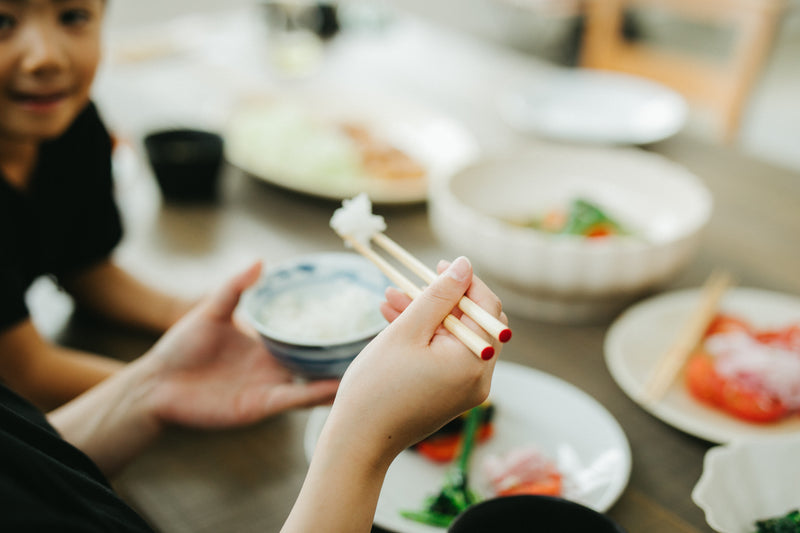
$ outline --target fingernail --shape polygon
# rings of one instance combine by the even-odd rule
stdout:
[[[461,282],[466,280],[470,274],[470,264],[467,258],[462,256],[454,260],[444,273],[446,275],[457,281]]]

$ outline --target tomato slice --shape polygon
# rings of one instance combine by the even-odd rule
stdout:
[[[800,324],[793,324],[782,329],[774,330],[765,330],[753,333],[755,339],[762,343],[800,352]]]
[[[721,404],[724,409],[738,418],[749,421],[759,423],[773,422],[782,418],[789,414],[789,410],[780,400],[760,391],[746,388],[734,380],[727,380],[725,384],[722,395]]]
[[[722,314],[718,314],[712,321],[706,331],[705,336],[710,336],[715,334],[739,331],[749,334],[753,333],[749,324],[742,319],[731,315]]]
[[[442,463],[452,461],[456,456],[460,447],[461,436],[458,432],[454,434],[440,435],[435,435],[424,440],[416,444],[413,448],[423,456],[433,461]],[[490,423],[480,426],[476,434],[476,442],[483,442],[492,436],[494,431],[493,424]]]
[[[420,442],[413,447],[418,453],[435,462],[447,462],[452,460],[455,456],[460,440],[458,435],[450,435],[428,439]]]
[[[709,404],[717,406],[721,404],[722,393],[724,386],[724,380],[719,376],[714,367],[714,358],[707,353],[699,350],[692,355],[687,364],[685,374],[686,383],[691,394],[698,399]]]
[[[498,495],[503,496],[508,496],[524,494],[533,495],[539,495],[560,496],[562,491],[562,475],[554,473],[540,480],[521,483],[499,492]]]
[[[792,350],[800,351],[800,324],[793,324],[785,329],[784,332],[785,333],[784,340],[787,347]]]
[[[598,238],[607,237],[612,235],[616,233],[614,228],[608,224],[598,223],[589,228],[584,235],[588,238]]]
[[[779,400],[763,392],[747,387],[735,380],[726,380],[716,372],[713,357],[702,351],[698,351],[692,356],[687,364],[686,371],[686,383],[691,394],[699,400],[723,410],[740,419],[752,422],[761,423],[773,422],[782,418],[789,414],[789,409]]]

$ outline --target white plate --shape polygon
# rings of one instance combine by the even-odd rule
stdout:
[[[800,507],[800,460],[800,433],[767,438],[750,439],[712,448],[705,455],[702,474],[692,492],[692,499],[705,513],[708,524],[717,531],[723,533],[749,533],[755,530],[754,521],[780,516]]]
[[[656,362],[672,341],[696,304],[700,294],[700,290],[692,289],[662,294],[635,305],[622,314],[611,326],[605,340],[605,359],[613,378],[629,397],[638,402],[645,382]],[[678,378],[659,403],[652,406],[644,406],[651,414],[681,430],[712,442],[725,443],[737,438],[782,434],[800,431],[800,416],[793,416],[777,423],[763,425],[744,422],[699,402],[690,395],[682,381]],[[734,288],[727,292],[720,303],[720,309],[741,317],[757,328],[781,327],[800,320],[800,299],[786,294],[747,288]]]
[[[555,377],[521,365],[500,361],[495,368],[491,398],[496,407],[494,436],[477,447],[472,458],[471,487],[484,496],[491,496],[480,468],[486,455],[502,453],[521,445],[535,445],[557,462],[565,477],[565,496],[602,512],[614,503],[627,485],[631,466],[630,448],[624,433],[612,415],[594,399],[579,389]],[[374,521],[378,526],[400,533],[442,533],[442,529],[411,521],[400,516],[399,511],[420,509],[426,497],[437,493],[441,487],[447,466],[437,465],[411,451],[403,451],[389,469],[378,503]],[[306,430],[304,443],[306,456],[310,459],[329,410],[321,406],[312,411]]]
[[[624,74],[588,69],[564,69],[501,96],[499,104],[502,117],[513,127],[519,130],[562,141],[610,144],[646,144],[666,138],[678,132],[685,124],[687,117],[687,105],[683,97],[671,89],[647,79]]]
[[[225,156],[234,165],[267,182],[293,191],[329,199],[340,200],[366,192],[374,204],[400,204],[419,203],[427,200],[428,182],[456,171],[475,159],[478,153],[478,145],[471,133],[458,123],[417,103],[375,92],[332,89],[328,91],[296,91],[291,94],[265,94],[241,104],[230,119],[225,136]],[[276,153],[258,144],[251,134],[253,126],[252,116],[265,106],[279,106],[299,112],[303,116],[286,127],[297,127],[297,122],[313,121],[323,126],[345,122],[364,126],[372,136],[386,142],[408,154],[426,170],[426,177],[403,179],[381,179],[347,171],[340,174],[338,179],[331,178],[332,173],[320,171],[321,164],[314,166],[314,161],[337,154],[339,149],[317,130],[312,137],[317,142],[301,142],[289,147],[298,161],[298,165],[281,166]],[[308,165],[312,170],[300,171],[300,165]],[[306,146],[312,146],[313,150],[306,150]]]

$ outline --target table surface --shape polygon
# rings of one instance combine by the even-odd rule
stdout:
[[[214,205],[178,206],[163,203],[137,147],[117,164],[119,194],[127,234],[118,252],[119,260],[156,285],[198,295],[258,257],[271,262],[309,252],[342,250],[342,243],[327,225],[336,204],[273,187],[229,167],[224,170],[221,198]],[[302,482],[307,466],[302,443],[308,412],[292,412],[245,429],[212,433],[173,429],[114,481],[116,488],[163,533],[238,531],[277,531],[287,515]],[[601,402],[618,419],[630,442],[634,462],[628,487],[608,513],[630,532],[709,532],[701,510],[691,501],[690,493],[701,473],[704,454],[711,444],[686,434],[649,415],[623,393],[608,374],[603,357],[603,340],[610,322],[584,326],[552,325],[511,315],[514,339],[504,348],[501,358],[545,371],[574,384]],[[499,119],[491,103],[497,87],[523,80],[552,68],[534,59],[417,21],[404,19],[379,32],[363,32],[335,43],[318,72],[310,79],[280,83],[324,83],[333,80],[390,89],[410,95],[454,117],[474,132],[483,152],[502,151],[531,141],[512,132]],[[699,287],[713,267],[729,268],[742,285],[800,294],[800,247],[796,246],[800,228],[800,174],[747,157],[738,152],[680,135],[647,147],[695,172],[714,194],[714,214],[696,258],[666,288]],[[191,118],[213,124],[223,113],[233,91],[275,81],[271,75],[245,65],[256,61],[239,50],[239,66],[202,54],[183,53],[173,57],[105,65],[96,98],[115,129],[133,139],[155,125]],[[421,205],[378,207],[377,212],[385,217],[392,237],[430,265],[446,254],[429,229],[426,207]],[[154,339],[139,334],[100,327],[76,315],[58,333],[66,343],[129,359],[143,352]],[[146,88],[153,79],[166,80],[186,89],[170,108]],[[221,39],[234,28],[248,27],[249,14],[237,11],[217,20],[217,30],[203,39]],[[202,75],[204,86],[193,93],[192,76]],[[219,76],[222,68],[237,75]]]

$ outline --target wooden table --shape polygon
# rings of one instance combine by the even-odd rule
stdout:
[[[118,185],[128,234],[118,254],[121,261],[155,283],[193,294],[217,284],[255,257],[275,261],[303,253],[343,249],[340,240],[327,226],[336,204],[274,188],[228,167],[225,171],[221,199],[214,205],[183,207],[163,204],[142,162],[130,164]],[[301,447],[307,413],[295,411],[242,430],[211,433],[174,429],[114,481],[120,492],[164,533],[276,532],[288,513],[308,467]],[[501,358],[534,367],[573,383],[600,401],[620,421],[633,449],[633,469],[627,489],[608,513],[631,533],[710,532],[700,509],[691,502],[690,493],[701,472],[703,456],[710,444],[679,431],[649,415],[619,390],[604,365],[602,344],[609,323],[587,326],[558,326],[510,316],[515,335]],[[800,294],[800,247],[796,245],[800,231],[800,174],[747,157],[733,149],[715,147],[681,135],[648,148],[693,170],[710,187],[715,199],[714,214],[698,255],[669,288],[698,287],[714,266],[729,268],[743,285]],[[530,58],[414,21],[390,30],[390,37],[363,37],[341,45],[317,79],[370,81],[414,96],[454,116],[473,130],[484,151],[499,151],[528,142],[504,127],[487,101],[497,84],[520,80],[547,68]],[[430,265],[445,254],[429,229],[425,205],[378,208],[385,217],[393,237]],[[144,351],[153,339],[126,332],[104,330],[78,316],[60,334],[66,342],[129,359]],[[118,126],[124,126],[124,113],[113,107],[121,96],[101,92],[99,96]],[[120,72],[111,70],[107,87]]]

